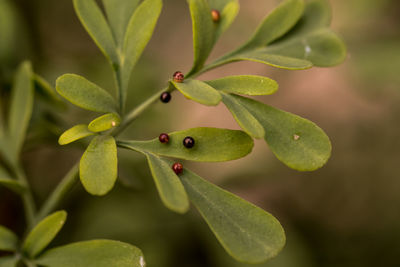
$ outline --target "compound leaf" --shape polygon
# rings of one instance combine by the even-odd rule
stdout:
[[[250,263],[259,263],[275,257],[283,247],[285,243],[285,236],[284,231],[279,221],[270,214],[258,207],[206,181],[192,172],[185,170],[180,177],[191,201],[199,211],[219,241],[228,253],[238,261]]]
[[[23,250],[30,258],[34,258],[36,256],[52,241],[63,226],[66,220],[67,214],[65,211],[59,211],[50,215],[45,218],[35,226],[26,238],[23,245]]]
[[[10,230],[5,227],[0,225],[0,251],[16,251],[18,248],[18,237]]]
[[[84,153],[80,161],[80,179],[86,191],[93,195],[97,195],[102,196],[109,192],[113,187],[117,178],[117,150],[115,140],[112,136],[95,136]]]
[[[100,132],[108,130],[119,125],[121,120],[119,115],[115,113],[108,113],[97,118],[90,122],[88,129],[93,132]]]
[[[189,201],[187,195],[183,186],[179,178],[172,169],[172,165],[168,164],[166,161],[151,153],[145,153],[148,161],[151,172],[161,199],[166,207],[178,213],[185,213],[189,208]]]
[[[206,83],[198,80],[188,79],[181,83],[173,82],[172,80],[171,84],[183,94],[187,98],[208,106],[214,106],[218,105],[222,98],[219,92],[212,87]]]
[[[117,105],[114,99],[108,92],[81,76],[73,74],[65,74],[56,79],[56,89],[58,93],[70,102],[75,105],[88,110],[99,112],[116,112],[117,109]]]
[[[58,143],[61,145],[65,145],[73,142],[80,139],[90,136],[95,134],[95,133],[89,130],[87,125],[85,124],[80,124],[74,126],[63,133],[59,138]]]
[[[148,141],[119,141],[118,146],[143,152],[149,152],[157,155],[177,158],[194,161],[207,162],[216,162],[234,160],[245,156],[251,152],[254,144],[252,138],[242,131],[223,129],[199,127],[181,131],[174,132],[169,134],[169,142],[166,144],[160,142],[158,138]],[[188,136],[192,137],[195,141],[195,145],[191,148],[186,148],[183,144],[183,139]]]
[[[91,241],[87,241],[74,243],[48,250],[36,260],[36,263],[42,265],[50,267],[88,267],[92,266],[101,267],[108,267],[112,266],[125,267],[144,267],[145,264],[142,252],[136,247],[129,244],[117,241],[107,240],[93,240]]]

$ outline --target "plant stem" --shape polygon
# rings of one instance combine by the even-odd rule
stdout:
[[[22,167],[18,164],[15,168],[15,171],[18,182],[19,180],[25,187],[26,185],[26,190],[22,195],[22,200],[24,207],[26,220],[27,222],[27,228],[30,229],[32,228],[34,224],[35,214],[35,210],[36,210],[34,201],[31,189],[29,185],[25,174]]]
[[[79,163],[76,163],[65,176],[45,202],[44,204],[38,213],[35,219],[36,223],[42,219],[55,209],[61,201],[64,196],[68,193],[75,184],[77,182],[78,178]]]

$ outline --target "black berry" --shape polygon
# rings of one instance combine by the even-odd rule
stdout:
[[[184,74],[182,72],[178,71],[177,71],[173,74],[173,78],[174,82],[181,83],[184,81]]]
[[[185,137],[183,141],[183,145],[187,148],[191,148],[195,145],[195,141],[192,137],[188,136],[189,137]]]
[[[211,11],[211,15],[214,22],[219,22],[220,18],[220,12],[218,10],[214,9]]]
[[[159,136],[159,141],[162,143],[168,143],[169,141],[169,135],[165,133],[161,133]]]
[[[178,163],[174,163],[172,166],[172,168],[175,173],[176,174],[178,175],[182,173],[183,171],[183,166],[182,164],[177,162]]]
[[[171,99],[171,94],[168,92],[163,92],[160,96],[160,100],[164,103],[168,103]]]

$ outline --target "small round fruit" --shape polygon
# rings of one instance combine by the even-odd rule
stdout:
[[[220,20],[220,12],[218,10],[214,9],[211,11],[211,15],[214,22],[219,22]]]
[[[181,83],[184,81],[184,74],[182,72],[178,71],[177,71],[173,74],[173,78],[174,82]]]
[[[169,135],[165,133],[161,133],[159,136],[159,141],[162,143],[168,143],[169,141]]]
[[[176,174],[178,175],[182,173],[183,171],[183,165],[180,163],[177,162],[173,164],[172,167],[172,168],[175,173]]]
[[[160,96],[160,100],[164,103],[168,103],[171,99],[171,94],[168,92],[163,92]]]
[[[183,145],[187,148],[191,148],[195,145],[195,141],[192,137],[188,136],[186,137],[185,137],[183,141]]]

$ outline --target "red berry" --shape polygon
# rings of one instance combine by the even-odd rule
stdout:
[[[181,83],[184,81],[184,74],[182,72],[178,71],[177,71],[173,74],[173,78],[174,82]]]
[[[164,103],[168,103],[171,99],[171,94],[168,92],[163,92],[160,96],[160,100]]]
[[[174,163],[172,166],[172,168],[175,173],[176,174],[178,175],[182,173],[183,171],[183,166],[182,164],[177,162],[178,163]]]
[[[188,136],[186,137],[185,137],[183,141],[183,145],[187,148],[191,148],[195,145],[195,141],[192,137]]]
[[[169,135],[165,133],[161,133],[159,136],[159,141],[162,143],[168,143],[169,141]]]
[[[214,9],[211,11],[211,15],[214,22],[219,22],[220,18],[220,12],[218,10]]]

